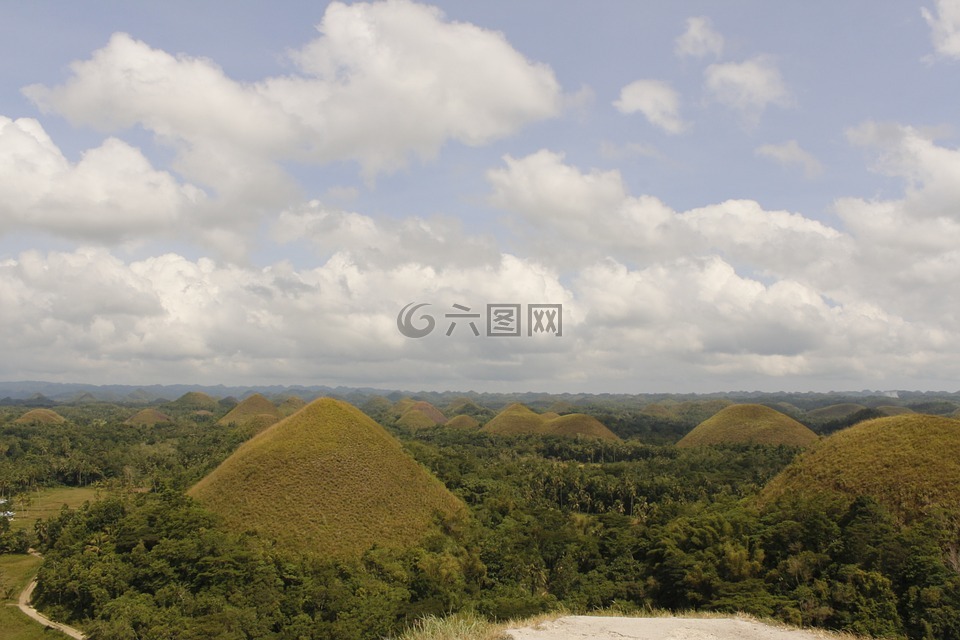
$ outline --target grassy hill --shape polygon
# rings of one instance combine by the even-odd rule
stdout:
[[[295,413],[308,404],[301,398],[297,396],[288,396],[281,401],[280,401],[277,407],[281,416],[286,417]]]
[[[856,403],[840,403],[811,410],[806,413],[806,416],[813,420],[821,421],[825,421],[842,419],[867,408],[866,406]]]
[[[482,431],[493,434],[502,435],[512,435],[541,433],[542,419],[540,415],[520,403],[513,403],[505,408],[483,426]]]
[[[282,416],[279,409],[271,401],[261,394],[255,393],[239,403],[218,421],[218,425],[229,425],[246,426],[255,421],[263,426],[267,426],[280,420]]]
[[[220,408],[218,401],[211,396],[202,392],[195,391],[185,393],[176,400],[168,404],[172,407],[180,409],[205,410],[215,411]]]
[[[467,430],[473,431],[480,429],[480,424],[474,417],[464,414],[454,416],[443,425],[448,428]]]
[[[145,408],[124,421],[124,424],[138,426],[144,426],[151,427],[157,424],[170,422],[172,421],[170,417],[154,408]]]
[[[452,494],[404,451],[399,443],[378,424],[349,403],[321,397],[289,417],[264,430],[243,445],[188,493],[219,514],[235,531],[256,530],[287,547],[335,557],[356,557],[373,545],[403,547],[418,543],[431,527],[435,511],[451,514],[465,508]]]
[[[836,498],[848,504],[858,496],[872,496],[902,520],[908,521],[925,512],[942,507],[957,517],[960,513],[960,421],[943,417],[918,414],[907,414],[869,420],[835,433],[792,463],[769,482],[760,494],[760,504],[766,504],[787,496],[805,496],[817,499]]]
[[[876,410],[886,416],[902,415],[915,413],[913,410],[907,407],[891,405],[876,406]]]
[[[815,444],[818,440],[818,436],[804,425],[786,415],[766,406],[757,404],[741,404],[728,406],[702,422],[676,444],[680,447],[689,447],[732,443],[785,445],[806,447]]]
[[[39,408],[28,411],[13,421],[16,424],[62,424],[67,422],[65,418],[53,410],[45,408]]]
[[[579,436],[597,438],[608,440],[620,440],[617,436],[596,419],[585,414],[576,413],[559,416],[554,413],[538,414],[522,404],[514,403],[507,407],[487,423],[481,430],[488,433],[503,435],[536,434],[575,437]]]

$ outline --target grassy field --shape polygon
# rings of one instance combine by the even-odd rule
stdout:
[[[41,562],[39,558],[30,555],[10,554],[0,556],[0,640],[40,640],[63,637],[59,632],[46,631],[44,627],[28,618],[14,606],[19,594],[35,574]]]
[[[93,501],[97,499],[98,490],[93,487],[57,487],[29,493],[29,504],[22,506],[17,500],[9,508],[17,514],[11,522],[11,529],[32,529],[37,518],[46,519],[59,513],[61,508],[65,504],[72,508],[80,507],[85,501]]]
[[[581,413],[576,413],[559,416],[553,413],[538,414],[522,404],[516,403],[508,406],[495,417],[485,424],[481,431],[494,434],[503,435],[536,434],[573,437],[580,436],[610,440],[620,440],[617,436],[595,418]]]

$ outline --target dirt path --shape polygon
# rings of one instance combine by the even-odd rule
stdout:
[[[854,637],[819,631],[795,629],[768,625],[749,618],[688,618],[666,617],[644,618],[582,616],[567,616],[530,627],[506,630],[506,634],[515,640],[577,640],[581,639],[602,640],[831,640]]]
[[[33,607],[30,604],[33,592],[37,585],[37,580],[35,576],[19,595],[17,607],[25,614],[36,621],[45,626],[59,631],[76,640],[83,640],[86,636],[79,630],[70,626],[51,620],[39,612]],[[31,549],[29,552],[33,555],[39,558],[40,554]]]

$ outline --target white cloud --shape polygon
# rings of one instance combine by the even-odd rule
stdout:
[[[759,156],[769,158],[785,166],[800,166],[803,170],[806,178],[813,178],[822,174],[823,168],[821,164],[813,155],[801,148],[797,140],[791,140],[778,145],[771,144],[763,145],[755,149],[755,153]]]
[[[641,113],[653,124],[672,134],[682,133],[688,126],[679,115],[680,101],[680,95],[667,83],[656,80],[637,80],[623,87],[618,100],[614,101],[613,105],[623,114]]]
[[[709,55],[719,57],[722,53],[724,46],[724,37],[713,28],[712,21],[707,17],[699,16],[686,19],[687,28],[685,32],[675,40],[675,54],[682,57],[703,57]]]
[[[177,169],[189,178],[222,191],[255,183],[263,193],[264,175],[272,179],[265,185],[278,190],[283,177],[272,162],[284,159],[319,162],[356,160],[368,177],[405,167],[411,154],[431,159],[448,139],[478,146],[514,133],[525,124],[558,115],[564,99],[550,67],[529,61],[511,47],[502,34],[464,23],[448,22],[438,9],[400,0],[371,4],[330,3],[318,28],[321,36],[290,54],[301,73],[244,84],[232,79],[210,60],[166,53],[124,34],[117,34],[88,60],[73,63],[69,80],[58,87],[28,86],[23,92],[44,109],[64,114],[71,122],[110,132],[141,125],[180,153]],[[231,157],[227,174],[222,158]]]
[[[936,14],[925,7],[921,8],[922,15],[930,27],[933,46],[939,55],[950,58],[960,59],[960,0],[936,0]]]
[[[740,112],[749,118],[757,118],[769,105],[786,106],[791,104],[790,94],[773,59],[768,56],[758,56],[740,63],[719,63],[710,65],[704,72],[705,86],[712,98],[724,105]]]
[[[0,230],[25,229],[40,230],[75,238],[114,241],[138,237],[147,233],[169,234],[180,227],[188,215],[204,205],[207,197],[201,190],[188,184],[181,184],[170,174],[153,168],[139,150],[115,138],[109,138],[99,147],[86,151],[78,162],[70,163],[36,120],[23,118],[15,121],[0,115]]]

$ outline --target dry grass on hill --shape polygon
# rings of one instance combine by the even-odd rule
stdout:
[[[62,424],[68,421],[55,411],[45,408],[39,408],[28,411],[18,418],[13,421],[16,424]]]
[[[559,416],[552,413],[538,414],[521,404],[515,403],[508,406],[482,428],[484,432],[502,435],[532,434],[598,438],[606,440],[620,440],[617,436],[596,419],[585,414],[576,413]]]
[[[163,423],[167,423],[172,421],[170,417],[156,409],[152,408],[145,408],[124,421],[124,424],[136,426],[144,426],[151,427]]]
[[[400,443],[369,417],[348,403],[323,397],[253,437],[188,492],[225,519],[229,527],[239,531],[256,530],[291,549],[314,552],[333,557],[356,557],[373,545],[403,547],[418,543],[431,527],[436,511],[450,514],[464,510],[463,504],[402,449]]]
[[[945,509],[956,517],[960,516],[960,422],[951,418],[918,414],[908,414],[865,421],[831,435],[791,464],[769,482],[760,494],[760,504],[767,504],[787,496],[820,499],[831,496],[849,504],[856,496],[871,496],[885,506],[900,519],[908,521],[923,513],[940,508]]]
[[[680,447],[689,447],[733,443],[783,445],[807,447],[818,442],[818,436],[807,427],[786,415],[766,406],[757,404],[730,405],[702,422],[676,444]]]

